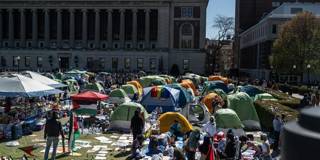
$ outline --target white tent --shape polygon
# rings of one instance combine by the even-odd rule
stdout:
[[[182,109],[180,113],[185,116],[190,123],[200,124],[204,124],[208,122],[210,118],[211,115],[207,108],[203,105],[199,104],[199,105],[192,104],[188,104]]]
[[[40,82],[46,85],[50,86],[54,88],[59,88],[67,86],[63,84],[62,84],[51,79],[38,73],[30,71],[25,71],[25,74],[23,75],[28,76],[32,79]]]
[[[25,97],[33,97],[44,96],[54,94],[62,93],[62,91],[46,85],[25,76],[17,74],[13,74],[13,76],[7,77],[0,77],[0,96],[9,97],[20,97],[18,96]]]

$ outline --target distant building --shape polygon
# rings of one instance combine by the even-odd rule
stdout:
[[[169,72],[174,63],[178,65],[180,72],[188,70],[197,73],[203,73],[205,68],[205,54],[202,50],[205,44],[206,26],[206,11],[208,0],[172,0],[168,1],[158,0],[148,0],[144,1],[134,0],[14,0],[0,0],[0,43],[1,69],[20,70],[38,70],[48,71],[59,68],[66,70],[74,68],[109,71],[134,71],[143,70],[147,72]]]
[[[231,40],[226,40],[221,43],[223,43],[222,47],[219,52],[215,53],[214,48],[216,44],[217,46],[217,41],[215,40],[211,40],[207,39],[206,42],[205,48],[207,55],[207,61],[206,66],[208,67],[207,69],[209,73],[210,74],[219,72],[220,73],[228,72],[229,70],[233,68],[233,41]]]
[[[244,31],[239,35],[240,41],[240,55],[239,57],[240,71],[247,73],[252,77],[267,79],[269,78],[270,69],[272,68],[269,62],[269,57],[272,53],[271,49],[274,41],[277,37],[279,30],[280,25],[289,20],[293,17],[298,13],[304,11],[312,12],[315,15],[320,17],[320,3],[283,3],[282,5],[275,9],[255,25]]]

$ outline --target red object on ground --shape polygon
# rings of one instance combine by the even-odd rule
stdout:
[[[80,93],[76,95],[71,96],[72,101],[73,100],[82,101],[102,101],[108,99],[108,96],[107,95],[96,92],[90,91],[85,91],[87,92]]]
[[[31,156],[34,156],[32,152],[34,150],[38,148],[39,147],[35,147],[33,144],[32,146],[20,147],[19,149],[23,151],[27,154]]]

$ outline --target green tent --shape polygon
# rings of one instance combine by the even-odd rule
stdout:
[[[218,128],[223,128],[225,129],[229,128],[238,129],[243,128],[243,126],[236,112],[231,109],[220,109],[216,111],[215,116],[217,127]]]
[[[64,73],[58,72],[53,76],[57,79],[58,79],[62,80],[64,75],[62,74]]]
[[[68,86],[68,90],[72,93],[77,93],[79,91],[78,86],[78,82],[76,80],[72,79],[69,79],[65,80],[62,82]]]
[[[143,113],[145,119],[149,118],[148,117],[148,114],[142,105],[138,103],[131,102],[127,102],[118,106],[115,110],[111,115],[110,120],[110,125],[109,129],[111,130],[130,131],[130,125],[131,119],[134,115],[134,113],[139,107]]]
[[[103,86],[99,83],[95,82],[96,83],[89,83],[84,86],[84,90],[88,90],[100,92],[103,92],[104,90]]]
[[[140,84],[145,88],[145,87],[149,87],[153,85],[165,85],[167,84],[165,78],[158,76],[143,76],[145,77],[141,77],[139,80]]]
[[[110,102],[115,104],[119,104],[127,102],[131,101],[130,100],[130,99],[126,93],[123,89],[115,89],[113,90],[112,90],[109,96],[109,100]]]
[[[257,94],[254,99],[254,101],[261,100],[266,100],[275,101],[279,101],[270,94],[268,93],[263,93],[261,94]]]
[[[129,98],[133,98],[134,94],[138,94],[138,90],[137,89],[134,85],[130,84],[125,84],[127,85],[122,85],[121,88],[122,89],[124,90],[129,97]]]
[[[228,95],[228,108],[229,108],[235,111],[244,125],[246,130],[261,130],[261,128],[259,118],[252,100],[249,95],[243,92],[239,92],[231,95]]]

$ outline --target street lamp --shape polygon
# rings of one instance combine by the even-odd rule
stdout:
[[[309,64],[307,64],[308,78],[308,84],[310,84],[310,71],[311,65]]]
[[[61,57],[58,58],[59,64],[59,72],[61,72]]]
[[[18,67],[18,71],[19,73],[20,61],[20,55],[19,57],[18,55],[16,59],[18,64],[17,63]]]

